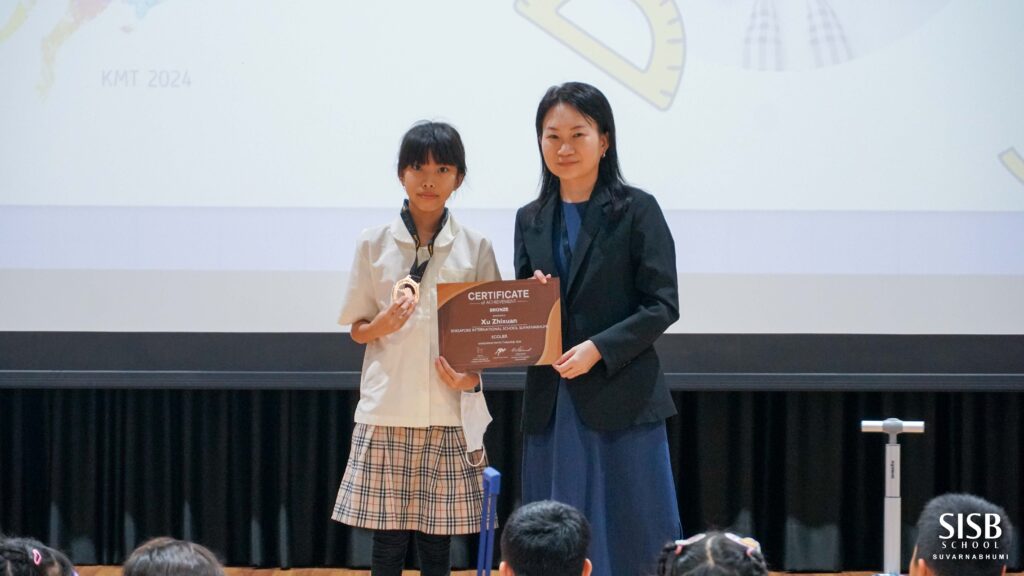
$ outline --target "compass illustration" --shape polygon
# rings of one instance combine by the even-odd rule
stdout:
[[[999,158],[1005,167],[1024,185],[1024,158],[1015,150],[1017,149],[1011,147],[1000,154]]]
[[[658,109],[665,110],[669,109],[678,90],[682,75],[685,56],[685,38],[681,16],[674,0],[632,0],[642,12],[652,32],[653,40],[647,66],[643,69],[635,65],[620,54],[562,15],[559,10],[570,0],[516,0],[515,7],[517,12],[621,83]]]

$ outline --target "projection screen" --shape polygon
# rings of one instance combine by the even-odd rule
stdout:
[[[0,4],[0,331],[325,332],[344,330],[334,324],[360,229],[392,220],[404,196],[394,171],[401,133],[421,118],[446,120],[460,129],[467,147],[469,177],[449,205],[461,221],[491,237],[504,277],[511,277],[514,210],[536,197],[540,162],[533,125],[536,104],[549,85],[571,80],[590,82],[605,91],[615,110],[621,161],[627,181],[656,195],[672,228],[677,250],[682,317],[669,331],[681,333],[1024,334],[1024,44],[1019,40],[1024,4],[1016,0],[578,0],[344,2],[149,0],[45,2],[22,0]]]

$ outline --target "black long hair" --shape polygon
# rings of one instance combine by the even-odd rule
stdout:
[[[549,170],[544,161],[541,140],[544,119],[550,110],[558,104],[565,104],[570,106],[594,123],[599,133],[607,137],[608,147],[600,161],[596,186],[607,188],[611,195],[612,203],[611,215],[617,216],[623,211],[628,203],[628,197],[625,189],[626,183],[620,169],[617,151],[614,117],[610,104],[604,94],[594,86],[580,82],[569,82],[550,87],[538,105],[535,122],[538,146],[541,156],[541,178],[540,191],[538,199],[541,204],[558,195],[559,191],[559,179]]]

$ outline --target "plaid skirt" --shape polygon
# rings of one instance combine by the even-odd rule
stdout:
[[[333,520],[353,526],[375,530],[413,530],[436,535],[449,535],[475,533],[479,531],[482,502],[482,474],[487,459],[474,468],[466,460],[465,443],[461,427],[439,426],[416,428],[377,426],[357,423],[354,428],[349,459],[338,493],[332,516]],[[481,454],[476,452],[469,455],[473,462],[480,460]]]

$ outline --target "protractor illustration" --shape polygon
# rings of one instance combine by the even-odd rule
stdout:
[[[571,0],[516,0],[515,7],[517,12],[626,86],[658,109],[667,110],[671,105],[679,87],[685,59],[685,39],[682,19],[674,0],[632,0],[639,8],[647,20],[653,35],[652,49],[646,69],[639,68],[586,31],[560,14],[560,8]]]
[[[1024,158],[1012,147],[1001,153],[999,158],[1005,167],[1024,185]]]
[[[0,28],[0,44],[8,39],[25,21],[29,13],[36,3],[36,0],[21,1],[16,5],[13,11],[4,26]]]

